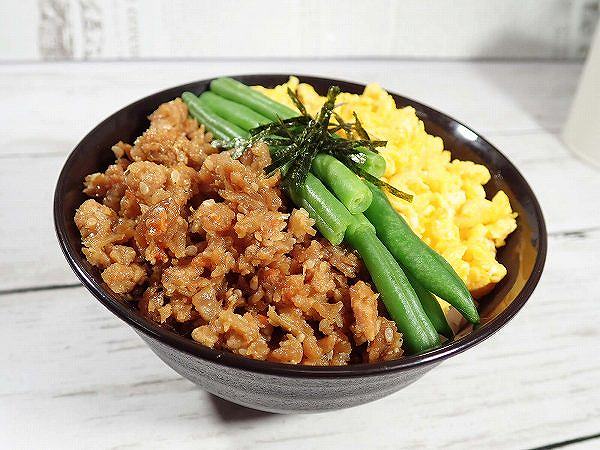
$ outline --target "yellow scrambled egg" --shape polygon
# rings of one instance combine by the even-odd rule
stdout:
[[[448,260],[472,292],[479,290],[499,281],[506,275],[506,268],[496,260],[496,248],[504,245],[506,237],[516,228],[516,214],[512,210],[507,195],[501,191],[488,201],[483,186],[491,179],[487,167],[469,161],[451,160],[450,152],[445,150],[442,139],[426,133],[423,122],[418,119],[412,107],[397,108],[392,97],[377,84],[369,84],[362,95],[341,93],[338,98],[339,107],[336,111],[347,121],[353,121],[352,111],[356,112],[364,127],[373,139],[388,141],[387,146],[380,151],[387,163],[384,179],[393,186],[414,195],[414,201],[410,203],[390,196],[391,203],[424,241]],[[271,98],[294,108],[287,94],[287,87],[295,90],[310,114],[315,115],[326,99],[316,93],[313,87],[300,81],[292,76],[288,82],[273,89],[256,88]]]

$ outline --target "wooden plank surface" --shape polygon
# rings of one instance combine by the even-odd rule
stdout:
[[[519,64],[501,63],[434,62],[380,60],[358,61],[265,60],[240,62],[220,61],[175,63],[163,62],[108,64],[94,63],[0,65],[0,95],[3,105],[0,139],[0,154],[47,153],[67,153],[98,122],[130,102],[160,90],[183,83],[225,74],[260,73],[309,74],[361,82],[377,82],[388,89],[430,105],[453,116],[485,134],[545,130],[558,131],[565,118],[581,68],[581,64],[536,62]],[[31,122],[35,123],[35,132],[26,129]]]
[[[0,93],[3,99],[0,128],[0,310],[5,318],[0,329],[0,362],[0,448],[108,448],[113,447],[202,448],[373,448],[430,447],[529,448],[581,438],[576,448],[600,446],[600,439],[588,438],[600,434],[600,360],[598,356],[600,332],[600,264],[596,261],[600,245],[600,173],[573,159],[557,137],[581,68],[577,64],[342,61],[248,61],[244,62],[20,65],[0,66]],[[418,383],[386,399],[350,410],[309,416],[276,416],[239,408],[200,391],[160,362],[130,328],[106,311],[81,287],[55,289],[51,286],[77,284],[57,246],[51,220],[51,199],[56,176],[69,150],[99,120],[130,101],[157,90],[187,81],[225,73],[276,72],[309,73],[375,82],[439,108],[487,135],[517,166],[532,185],[542,204],[550,232],[548,261],[540,285],[523,311],[502,331],[479,346],[444,363]]]

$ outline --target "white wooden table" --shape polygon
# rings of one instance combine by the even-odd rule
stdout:
[[[271,61],[0,65],[0,448],[266,448],[380,448],[427,447],[530,448],[574,440],[579,448],[600,446],[600,173],[571,157],[558,138],[582,66],[571,63],[487,63],[395,61]],[[385,87],[434,106],[481,131],[513,161],[531,183],[542,204],[549,230],[549,254],[543,278],[526,307],[498,335],[441,365],[417,383],[386,399],[353,409],[308,416],[282,416],[256,412],[221,401],[178,376],[153,355],[132,330],[97,303],[77,281],[58,250],[51,218],[52,193],[59,169],[70,150],[97,122],[134,99],[176,84],[217,75],[255,72],[305,73],[363,81],[377,81]]]

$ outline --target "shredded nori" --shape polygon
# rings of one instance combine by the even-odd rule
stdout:
[[[382,188],[397,197],[410,202],[413,196],[397,189],[367,172],[361,167],[366,161],[366,150],[378,153],[378,148],[386,145],[388,141],[372,140],[355,113],[353,122],[347,122],[334,110],[336,106],[335,101],[340,92],[339,86],[331,86],[328,91],[327,98],[320,111],[314,118],[309,115],[305,106],[294,91],[288,88],[288,95],[300,112],[301,116],[285,119],[279,118],[274,122],[260,126],[250,130],[250,138],[213,141],[213,145],[231,150],[231,157],[237,160],[247,149],[261,141],[269,146],[272,159],[271,164],[265,168],[265,172],[270,175],[280,170],[282,174],[282,184],[292,191],[296,191],[304,184],[314,158],[319,153],[329,154],[341,161],[359,176]],[[338,131],[344,131],[345,137],[339,136]],[[336,122],[330,122],[333,116]]]

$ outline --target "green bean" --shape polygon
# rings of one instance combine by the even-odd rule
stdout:
[[[361,179],[344,164],[332,156],[327,154],[319,154],[312,160],[311,170],[336,196],[349,211],[353,214],[360,213],[366,210],[370,204],[372,199],[372,195],[368,187],[363,183]]]
[[[339,233],[335,230],[329,226],[329,224],[321,217],[317,214],[315,210],[305,199],[301,199],[297,206],[304,208],[312,219],[315,220],[315,225],[317,229],[325,238],[331,242],[339,240]]]
[[[422,305],[424,310],[438,333],[449,339],[453,338],[454,334],[438,301],[435,296],[425,289],[409,272],[405,270],[406,275]]]
[[[386,196],[379,188],[370,183],[366,182],[373,194],[373,199],[369,207],[364,214],[376,228],[377,235],[397,260],[425,289],[451,304],[471,323],[479,323],[479,315],[472,298],[465,284],[452,268],[450,264],[417,236],[401,216],[394,210]]]
[[[416,294],[398,263],[373,232],[363,227],[356,227],[351,224],[346,233],[346,239],[349,244],[358,251],[385,305],[388,312],[397,325],[403,336],[404,343],[410,352],[419,353],[429,350],[439,345],[439,336],[422,307]]]
[[[362,165],[360,165],[363,170],[372,175],[378,178],[382,177],[384,175],[386,167],[386,161],[382,156],[363,146],[360,146],[356,149],[365,154],[366,160]],[[336,134],[332,134],[335,139],[343,139],[340,135]]]
[[[356,213],[358,214],[353,214],[354,221],[352,222],[354,227],[363,227],[375,233],[376,231],[374,227],[364,215],[363,213]]]
[[[386,161],[381,155],[367,149],[360,148],[365,153],[366,159],[365,163],[363,163],[360,167],[368,173],[378,178],[382,177],[384,175],[386,168]]]
[[[200,123],[204,125],[216,138],[224,140],[231,139],[239,137],[246,138],[249,136],[248,132],[214,114],[214,112],[206,108],[194,94],[190,92],[184,92],[181,97],[188,107],[190,115],[196,119]]]
[[[299,192],[290,192],[290,196],[296,205],[300,207],[304,207],[309,212],[314,211],[313,217],[320,232],[326,238],[334,245],[339,245],[343,240],[347,228],[354,219],[352,215],[336,197],[313,175],[309,173],[304,184]],[[320,223],[324,223],[328,226],[321,227]]]
[[[271,123],[271,120],[259,114],[247,107],[226,99],[210,91],[206,91],[199,96],[201,102],[219,116],[238,126],[247,131],[264,124]]]
[[[210,84],[210,89],[215,93],[227,99],[243,105],[268,118],[274,121],[280,119],[286,119],[300,115],[298,112],[284,105],[274,101],[263,94],[238,81],[231,78],[220,78],[213,80]]]

